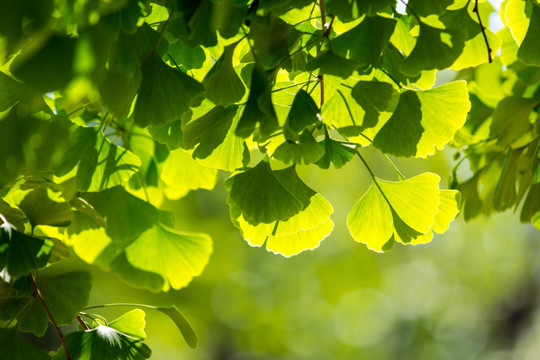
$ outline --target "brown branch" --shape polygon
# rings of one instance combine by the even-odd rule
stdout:
[[[60,329],[52,315],[41,294],[38,288],[34,277],[32,273],[30,273],[29,278],[33,288],[34,295],[40,302],[46,313],[56,332],[58,336],[62,346],[65,352],[66,358],[67,360],[71,360],[71,357],[68,351],[65,339]]]
[[[492,54],[491,56],[492,49],[491,49],[485,32],[485,28],[482,23],[481,17],[479,13],[478,4],[478,0],[475,0],[475,5],[473,9],[473,12],[475,12],[477,16],[478,20],[484,39],[487,49],[488,53],[488,57],[489,63],[492,63]]]
[[[84,330],[89,330],[88,326],[86,324],[78,314],[76,317],[76,318],[79,324],[83,329]]]

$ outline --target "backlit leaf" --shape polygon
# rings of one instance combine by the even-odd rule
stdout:
[[[179,289],[190,283],[193,278],[201,274],[209,259],[212,249],[212,240],[207,234],[180,232],[157,225],[155,225],[143,233],[132,243],[126,249],[127,260],[134,266],[145,271],[157,273],[168,281],[164,286],[164,290],[168,290],[169,286],[175,289]]]
[[[180,71],[172,68],[164,63],[155,50],[145,56],[141,66],[142,79],[133,114],[134,121],[138,126],[145,127],[151,125],[163,125],[169,122],[179,119],[189,108],[204,90],[203,86],[194,79]]]
[[[425,91],[406,91],[402,93],[395,111],[392,116],[374,138],[373,144],[385,153],[400,156],[426,157],[435,153],[435,148],[440,150],[451,140],[458,129],[462,127],[465,122],[466,116],[470,108],[466,83],[462,81],[456,81]]]
[[[182,334],[187,344],[193,349],[197,348],[199,341],[196,334],[193,329],[189,323],[177,308],[174,305],[170,307],[159,307],[155,309],[165,314],[171,318],[174,322]]]
[[[531,2],[532,9],[532,13],[530,19],[529,27],[521,45],[518,51],[518,58],[523,62],[528,65],[536,66],[540,66],[540,48],[538,45],[540,41],[540,5],[536,3]]]

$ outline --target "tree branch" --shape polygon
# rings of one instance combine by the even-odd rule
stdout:
[[[56,332],[58,336],[62,346],[65,352],[66,358],[67,360],[71,360],[71,357],[68,351],[65,339],[60,329],[52,315],[41,294],[38,288],[33,274],[30,272],[29,277],[33,289],[35,297],[39,300],[46,313]]]
[[[491,53],[492,51],[489,44],[486,33],[485,32],[485,28],[482,23],[481,17],[479,13],[478,4],[478,0],[475,0],[475,5],[473,9],[473,12],[475,12],[477,16],[478,20],[484,39],[487,49],[488,53],[488,57],[489,63],[492,63],[492,57]]]

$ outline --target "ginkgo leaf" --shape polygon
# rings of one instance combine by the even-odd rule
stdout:
[[[329,218],[317,227],[306,230],[300,230],[294,234],[284,235],[280,237],[269,235],[266,243],[266,247],[268,251],[288,257],[299,254],[301,252],[307,250],[315,250],[325,238],[330,234],[333,229],[333,223]]]
[[[225,181],[229,191],[228,202],[234,202],[238,207],[248,222],[255,225],[261,223],[269,223],[279,220],[286,220],[300,211],[305,207],[303,203],[292,194],[277,179],[268,162],[263,160],[255,167],[234,175]]]
[[[286,220],[253,225],[246,221],[240,208],[229,197],[228,201],[233,222],[240,229],[245,240],[252,246],[261,246],[266,242],[266,250],[288,257],[295,255],[305,250],[316,248],[324,238],[328,236],[334,225],[329,218],[333,211],[331,204],[323,197],[305,185],[297,176],[293,166],[282,170],[272,171],[276,177],[298,200],[307,205],[304,209]]]
[[[376,183],[373,181],[370,187],[354,206],[350,212],[347,219],[347,225],[351,234],[355,241],[363,243],[370,249],[375,251],[382,252],[385,244],[390,240],[394,233],[392,215],[390,208],[381,193]]]
[[[504,10],[504,16],[501,17],[505,24],[511,31],[513,37],[520,46],[527,33],[528,27],[530,22],[527,13],[528,13],[527,8],[531,6],[531,2],[524,1],[518,0],[508,0],[505,5]]]
[[[53,244],[49,241],[29,236],[14,229],[10,229],[8,233],[5,228],[0,228],[0,247],[3,251],[8,274],[13,278],[17,278],[30,272],[45,266],[49,258],[53,248]],[[4,245],[8,242],[8,246]]]
[[[354,156],[356,152],[355,145],[334,140],[331,138],[326,129],[325,130],[325,139],[318,144],[322,147],[324,152],[323,156],[316,162],[316,165],[324,169],[328,169],[332,163],[336,169],[340,168],[350,161]]]
[[[500,146],[505,147],[511,144],[522,136],[531,126],[529,118],[531,112],[540,102],[540,98],[524,98],[512,96],[506,97],[499,102],[492,115],[492,122],[490,128],[490,137],[496,139]]]
[[[432,27],[420,21],[420,32],[415,46],[411,53],[405,60],[401,66],[401,70],[405,75],[412,76],[418,75],[422,70],[443,69],[450,67],[459,56],[463,50],[465,39],[465,34],[462,30],[440,29]]]
[[[57,176],[62,176],[78,165],[76,180],[77,189],[81,191],[98,191],[116,186],[125,184],[139,169],[141,165],[140,159],[130,151],[112,143],[95,128],[90,128],[78,127],[73,136],[73,140],[61,163],[56,170]]]
[[[525,36],[519,48],[518,53],[518,58],[524,63],[528,65],[536,66],[540,66],[540,48],[538,45],[540,41],[540,5],[536,3],[531,2],[532,9],[532,13],[530,19],[529,27]]]
[[[470,102],[468,97],[467,86],[464,81],[456,81],[425,91],[406,91],[402,93],[394,113],[374,138],[373,145],[385,153],[397,156],[405,156],[426,157],[435,153],[435,149],[441,150],[453,137],[458,129],[462,127],[465,122],[467,114],[470,108]]]
[[[19,360],[50,360],[50,356],[42,350],[31,343],[25,340],[20,336],[15,328],[0,328],[0,343],[5,344],[9,344],[9,346],[0,346],[0,359]]]
[[[489,61],[486,44],[482,30],[479,23],[472,19],[468,10],[468,5],[459,10],[447,10],[440,18],[447,28],[454,29],[459,29],[465,32],[466,36],[463,51],[451,66],[452,69],[456,71],[469,67],[477,66],[481,64]],[[490,29],[483,29],[492,54],[495,55],[501,46],[501,40]]]
[[[319,121],[320,117],[319,110],[312,97],[304,90],[300,89],[296,94],[285,123],[284,128],[285,135],[287,136],[287,132],[291,132],[295,134],[300,134],[309,126]]]
[[[35,41],[30,43],[13,61],[10,66],[10,72],[18,78],[23,81],[24,84],[45,92],[59,89],[67,85],[73,76],[74,58],[77,39],[67,36],[55,35],[44,41]]]
[[[65,227],[69,225],[71,221],[72,213],[70,204],[63,200],[57,201],[49,196],[47,190],[42,188],[37,188],[28,193],[24,198],[19,205],[19,207],[25,214],[28,220],[33,227],[40,225],[57,226]]]
[[[146,344],[109,326],[99,324],[96,328],[84,331],[78,331],[66,335],[65,340],[70,355],[73,359],[86,360],[110,359],[125,360],[141,360],[148,359],[151,355],[151,350]]]
[[[19,101],[24,95],[24,86],[4,73],[0,71],[0,113],[8,109]]]
[[[355,62],[360,66],[364,66],[369,65],[378,66],[380,62],[380,58],[383,51],[386,47],[394,30],[396,23],[395,19],[386,18],[378,16],[368,17],[363,18],[362,22],[350,30],[336,37],[331,42],[337,54]]]
[[[174,305],[170,307],[158,307],[155,309],[169,316],[172,319],[180,331],[186,342],[191,348],[196,349],[198,345],[199,341],[197,336],[195,332],[189,323],[178,309]]]
[[[186,124],[183,128],[183,135],[184,139],[183,144],[185,149],[191,149],[197,146],[194,152],[194,156],[198,158],[205,158],[224,141],[227,134],[232,124],[233,120],[238,110],[237,106],[224,107],[220,106],[216,106],[203,116],[193,120]]]
[[[276,114],[272,101],[272,85],[268,78],[266,73],[262,67],[256,63],[252,71],[249,96],[245,107],[236,129],[236,135],[240,137],[246,138],[252,134],[257,124],[259,124],[261,134],[268,137],[278,126]]]
[[[439,14],[445,11],[447,7],[453,3],[453,0],[441,0],[437,1],[425,0],[408,0],[407,7],[413,10],[416,15],[421,16],[426,16],[434,14]]]
[[[378,12],[393,4],[394,0],[329,0],[325,5],[329,11],[337,16],[341,20],[345,22],[351,21],[359,18],[364,14],[371,16],[375,15]]]
[[[323,150],[308,130],[304,130],[304,132],[298,137],[298,141],[286,140],[280,145],[275,150],[272,154],[272,157],[286,164],[309,164],[315,162],[320,159],[323,154]]]
[[[399,94],[391,85],[385,82],[375,81],[355,81],[351,82],[347,81],[339,84],[322,108],[322,112],[323,122],[328,125],[337,128],[340,133],[349,137],[363,134],[370,138],[383,126],[390,117],[398,102]],[[364,138],[362,145],[370,142]]]
[[[143,310],[139,309],[134,309],[124,314],[110,322],[108,325],[112,328],[124,334],[140,340],[146,339],[146,335],[144,331],[146,324],[145,318],[146,314]]]
[[[460,210],[461,197],[461,193],[456,190],[440,190],[439,199],[440,197],[440,202],[435,215],[434,222],[432,229],[435,232],[441,234],[445,232],[449,228],[450,224],[454,219]]]
[[[208,73],[202,83],[206,90],[206,94],[207,98],[217,105],[230,105],[242,99],[246,91],[244,84],[234,69],[232,61],[235,48],[238,43],[233,44],[225,47],[224,52]]]
[[[127,260],[134,266],[142,270],[159,274],[167,281],[164,286],[164,290],[168,290],[169,286],[175,289],[179,289],[185,286],[195,277],[201,274],[209,259],[212,249],[212,240],[208,235],[200,233],[179,232],[159,225],[155,225],[143,233],[125,249]]]
[[[37,285],[47,306],[58,325],[70,325],[78,313],[87,305],[92,285],[92,278],[89,272],[84,270],[77,270],[55,275],[51,275],[39,274],[36,279]],[[57,294],[62,292],[63,296]]]
[[[345,58],[337,54],[335,50],[331,47],[306,64],[306,70],[310,71],[314,71],[317,69],[323,74],[328,74],[344,78],[348,78],[360,65],[354,61]]]
[[[386,250],[387,243],[395,240],[405,243],[412,243],[418,238],[431,232],[431,227],[433,226],[440,202],[440,193],[438,186],[440,179],[435,173],[425,173],[406,180],[395,182],[390,182],[375,178],[367,192],[359,200],[348,215],[347,224],[353,238],[358,242],[366,244],[370,249],[380,252]],[[439,230],[443,227],[446,216],[441,215]]]
[[[127,241],[132,240],[148,229],[159,220],[159,214],[156,208],[144,201],[130,194],[123,187],[115,187],[101,192],[94,192],[82,193],[80,196],[90,204],[100,213],[107,222],[107,226],[106,233],[112,241]]]
[[[163,190],[169,199],[178,199],[184,196],[191,190],[204,189],[210,190],[213,189],[218,179],[217,170],[205,167],[201,165],[187,152],[181,149],[178,149],[171,152],[163,164],[160,177],[167,187]]]
[[[204,90],[203,86],[194,79],[180,71],[172,68],[164,63],[156,51],[153,51],[146,56],[141,65],[142,79],[133,114],[133,118],[136,124],[142,127],[153,125],[163,125],[169,122],[180,119],[183,114],[188,111],[190,107]]]

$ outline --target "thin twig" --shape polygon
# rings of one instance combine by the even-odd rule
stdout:
[[[478,20],[484,39],[487,49],[488,53],[488,57],[489,63],[492,63],[492,57],[491,53],[492,51],[489,44],[485,30],[485,27],[483,26],[481,18],[478,7],[478,0],[475,0],[475,5],[473,9],[473,12],[475,12],[477,16]]]
[[[66,358],[67,360],[71,360],[71,357],[68,351],[65,339],[60,329],[52,315],[41,294],[38,288],[33,274],[30,272],[29,277],[33,289],[35,297],[39,300],[46,313],[58,336],[62,346],[65,352]]]
[[[85,330],[89,330],[88,326],[86,324],[78,314],[76,317],[76,318],[81,327]]]

